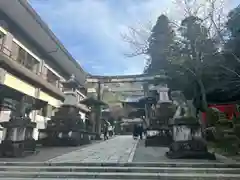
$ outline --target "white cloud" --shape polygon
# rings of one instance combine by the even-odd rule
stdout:
[[[172,11],[177,7],[172,4],[172,0],[92,0],[30,0],[31,3],[53,30],[73,55],[90,73],[115,74],[138,74],[142,72],[144,65],[144,57],[126,58],[123,53],[131,52],[129,45],[123,41],[121,34],[127,32],[128,26],[135,26],[139,22],[144,25],[150,21],[154,23],[161,13],[165,13],[175,18],[180,16],[176,16],[177,11]],[[76,41],[78,35],[82,41]]]
[[[43,1],[32,0],[33,7],[38,11],[43,18],[60,38],[75,58],[80,60],[80,63],[87,66],[89,61],[94,62],[91,66],[90,71],[105,69],[104,73],[108,73],[109,64],[117,67],[111,67],[116,69],[116,74],[122,73],[123,74],[137,74],[142,72],[144,65],[144,61],[143,57],[129,58],[124,57],[124,53],[132,51],[127,44],[123,41],[121,34],[127,31],[127,27],[136,24],[140,19],[143,24],[150,20],[154,20],[163,11],[163,7],[167,5],[168,0],[154,0],[138,1],[134,1],[123,0],[119,5],[123,7],[118,7],[118,4],[110,4],[111,1],[89,0],[53,0]],[[103,56],[100,58],[110,58],[101,60],[104,64],[100,65],[104,68],[99,68],[98,61],[99,57],[89,56],[81,56],[81,52],[84,52],[84,42],[75,43],[73,44],[69,41],[65,39],[65,33],[69,33],[74,35],[91,36],[91,41],[95,40],[97,46],[101,46]],[[89,57],[93,58],[95,59],[86,59]],[[110,74],[115,73],[111,71]]]

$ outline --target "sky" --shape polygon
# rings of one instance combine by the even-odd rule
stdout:
[[[128,43],[124,41],[122,35],[129,33],[129,27],[139,27],[139,24],[146,27],[149,23],[154,24],[158,16],[163,13],[166,14],[172,18],[178,18],[179,16],[178,11],[176,11],[176,5],[173,4],[171,0],[29,0],[31,5],[48,25],[49,27],[86,72],[96,75],[119,75],[142,74],[145,65],[146,57],[142,56],[131,57],[127,57],[126,54],[130,54],[133,50]],[[238,0],[228,0],[229,7],[235,7]]]

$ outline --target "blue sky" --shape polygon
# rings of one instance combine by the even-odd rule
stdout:
[[[140,74],[143,70],[145,61],[143,56],[131,58],[125,56],[126,53],[130,53],[132,50],[130,46],[122,40],[122,34],[128,33],[128,27],[131,26],[136,27],[141,19],[141,24],[146,24],[150,21],[155,22],[156,18],[162,13],[170,14],[171,17],[178,16],[175,11],[174,15],[172,9],[175,9],[171,1],[172,0],[28,0],[33,7],[52,30],[73,56],[88,73],[100,75],[115,75]],[[232,7],[236,6],[238,0],[229,0]]]

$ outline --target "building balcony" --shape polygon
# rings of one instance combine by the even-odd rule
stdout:
[[[51,83],[44,79],[41,75],[39,77],[39,71],[36,67],[34,68],[27,64],[23,61],[21,61],[19,57],[18,61],[12,54],[12,51],[10,50],[2,44],[0,44],[0,66],[21,78],[21,79],[25,79],[29,82],[34,85],[37,85],[47,90],[48,91],[53,93],[59,97],[64,98],[64,95],[62,91],[57,87],[52,84],[54,83]]]
[[[39,73],[42,78],[52,85],[57,88],[61,91],[63,92],[63,88],[59,78],[52,78],[47,75],[43,74],[44,73]]]

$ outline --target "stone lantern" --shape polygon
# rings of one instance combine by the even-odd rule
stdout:
[[[75,80],[74,76],[70,76],[72,77],[67,81],[62,83],[64,88],[65,99],[63,103],[56,113],[51,118],[47,123],[47,128],[40,131],[40,132],[45,134],[45,138],[41,140],[43,145],[64,146],[75,146],[83,144],[90,143],[90,139],[91,139],[90,135],[86,130],[85,125],[81,117],[80,110],[87,112],[90,110],[88,108],[78,103],[76,89],[77,91],[78,84]]]
[[[153,91],[157,91],[157,102],[154,109],[155,112],[153,113],[154,115],[150,120],[150,125],[147,131],[147,138],[145,142],[146,147],[147,146],[168,146],[172,141],[171,134],[170,130],[168,126],[169,120],[173,115],[172,108],[172,102],[169,98],[168,94],[169,88],[167,88],[167,85],[159,84],[150,89]]]
[[[1,144],[1,153],[3,156],[14,157],[20,157],[28,154],[29,153],[34,153],[35,151],[36,145],[35,141],[33,137],[33,131],[36,126],[36,122],[31,122],[29,115],[32,110],[32,104],[26,104],[26,99],[24,95],[20,102],[16,102],[15,105],[16,106],[12,105],[11,113],[9,121],[3,122],[1,124],[4,129],[3,134],[3,140]]]
[[[172,120],[169,125],[170,126],[172,127],[172,132],[173,142],[169,147],[169,151],[165,154],[169,158],[190,158],[211,159],[215,159],[215,158],[214,154],[209,153],[207,149],[207,146],[204,141],[202,137],[201,127],[198,121],[195,117],[191,116],[190,108],[188,108],[186,101],[184,98],[183,94],[180,92],[175,92],[172,94],[172,98],[177,106],[177,109],[175,114]]]

